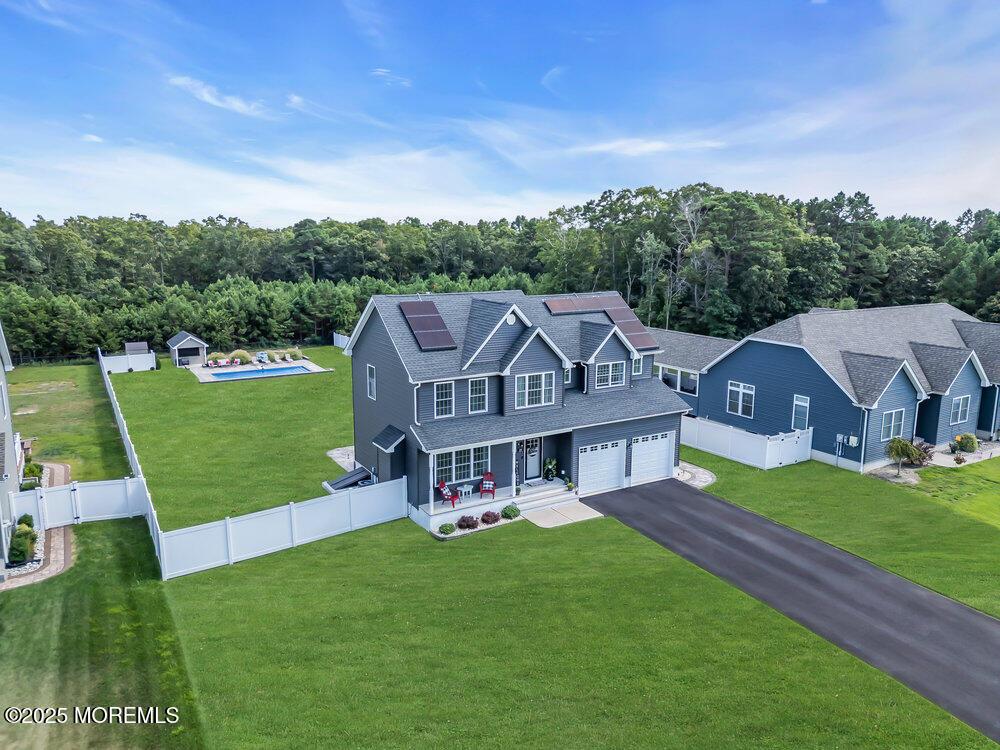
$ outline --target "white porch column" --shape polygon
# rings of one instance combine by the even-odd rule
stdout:
[[[436,454],[432,452],[429,456],[429,467],[430,487],[429,510],[429,514],[433,516],[434,510],[435,486],[435,460]]]

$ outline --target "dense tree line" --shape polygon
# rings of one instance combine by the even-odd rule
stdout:
[[[367,220],[355,222],[305,220],[283,229],[256,228],[236,218],[218,217],[169,225],[140,216],[69,219],[59,224],[39,217],[30,227],[0,210],[0,316],[15,354],[40,356],[91,354],[97,345],[114,351],[126,340],[148,340],[157,347],[182,327],[223,348],[267,342],[326,341],[333,330],[349,331],[371,293],[516,288],[538,293],[618,289],[649,324],[735,338],[813,306],[865,307],[944,300],[985,319],[1000,321],[1000,216],[992,210],[966,211],[953,222],[908,216],[880,218],[864,193],[803,201],[765,194],[729,192],[702,183],[669,191],[647,188],[607,192],[583,205],[558,209],[546,217],[469,223]]]

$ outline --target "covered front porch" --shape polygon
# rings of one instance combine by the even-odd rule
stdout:
[[[446,516],[485,512],[495,505],[502,506],[514,501],[522,508],[550,498],[568,494],[565,479],[569,476],[571,432],[557,434],[526,436],[515,440],[491,444],[465,446],[455,449],[436,451],[427,454],[428,478],[426,502],[420,504],[418,510],[436,523],[447,522]],[[440,481],[459,495],[454,502],[445,500],[439,488]],[[496,483],[495,495],[482,492],[483,478],[489,476]]]

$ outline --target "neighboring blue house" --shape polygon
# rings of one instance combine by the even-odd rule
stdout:
[[[706,367],[738,343],[734,340],[650,327],[646,328],[659,346],[661,352],[655,355],[654,373],[670,388],[675,391],[697,412],[700,392],[700,373]]]
[[[430,529],[477,505],[477,513],[515,501],[527,508],[567,499],[564,483],[544,481],[546,461],[554,458],[557,474],[574,482],[580,494],[589,494],[673,476],[676,467],[680,417],[689,405],[653,378],[653,359],[659,347],[617,293],[540,297],[509,291],[372,297],[344,350],[352,359],[356,464],[381,482],[406,476],[412,519]],[[496,497],[480,498],[481,480],[488,471],[496,481]],[[454,510],[437,489],[440,482],[463,495]]]
[[[818,309],[788,319],[745,338],[704,366],[698,374],[698,398],[693,403],[692,415],[763,435],[775,435],[812,427],[811,457],[861,472],[889,463],[885,449],[890,438],[922,439],[941,447],[960,433],[978,432],[981,437],[997,435],[997,392],[1000,381],[1000,325],[984,323],[945,303],[930,304],[846,311]]]

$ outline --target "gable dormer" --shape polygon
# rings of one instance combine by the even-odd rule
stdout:
[[[462,369],[465,370],[475,363],[498,362],[532,324],[516,304],[506,303],[479,298],[472,300],[462,355]]]
[[[608,324],[589,321],[582,321],[580,325],[581,358],[586,367],[587,377],[586,389],[591,392],[613,391],[630,385],[633,377],[645,376],[646,362],[642,355],[631,343],[626,335],[614,324]],[[636,361],[642,369],[639,374],[635,376]]]

